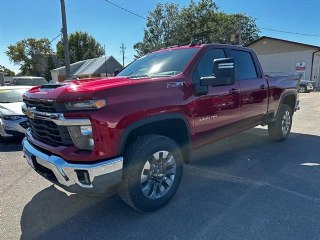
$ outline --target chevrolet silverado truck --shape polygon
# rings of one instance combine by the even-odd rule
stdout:
[[[148,54],[130,64],[114,77],[94,79],[84,79],[34,87],[24,94],[23,112],[28,116],[29,126],[23,144],[24,156],[31,167],[38,173],[53,183],[72,193],[103,194],[107,196],[118,193],[127,204],[140,211],[153,211],[167,203],[175,194],[183,174],[183,164],[190,161],[190,153],[195,149],[218,140],[259,125],[267,125],[270,138],[281,141],[287,138],[291,129],[293,113],[298,109],[298,76],[272,77],[265,76],[254,50],[238,46],[211,44],[192,44],[187,46],[177,46],[164,49]]]

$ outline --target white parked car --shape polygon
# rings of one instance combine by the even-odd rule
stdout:
[[[17,76],[19,77],[14,77],[13,76],[11,85],[15,85],[20,86],[20,85],[25,86],[37,86],[41,85],[46,84],[48,83],[46,79],[42,77],[26,76]]]
[[[27,118],[23,113],[21,107],[23,103],[22,97],[23,93],[30,89],[32,86],[5,86],[0,88],[0,139],[4,140],[3,139],[7,137],[16,137],[23,136],[25,132],[28,127]]]

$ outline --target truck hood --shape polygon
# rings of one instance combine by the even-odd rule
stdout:
[[[22,107],[23,102],[15,102],[13,103],[0,103],[0,114],[7,115],[24,115],[22,111],[21,105]]]
[[[111,78],[105,78],[85,79],[70,81],[54,84],[48,84],[30,89],[29,91],[24,94],[24,98],[41,99],[47,99],[54,100],[57,102],[74,101],[81,100],[92,99],[96,93],[100,91],[118,87],[132,85],[141,83],[149,80],[149,78],[137,79],[132,79],[124,77],[113,77]]]

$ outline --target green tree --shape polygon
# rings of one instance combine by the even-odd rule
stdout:
[[[104,52],[103,48],[100,43],[97,42],[94,37],[93,37],[87,33],[83,32],[75,32],[70,34],[68,38],[69,46],[70,58],[70,62],[73,63],[79,61],[98,57],[103,56]],[[63,43],[64,42],[60,41],[57,44],[57,59],[58,57],[60,63],[64,63],[64,48]]]
[[[173,45],[184,45],[190,43],[192,39],[200,40],[204,43],[214,43],[239,44],[238,40],[241,28],[241,33],[242,45],[245,45],[258,38],[259,30],[255,22],[255,19],[244,14],[229,14],[219,11],[218,7],[213,0],[201,0],[197,2],[191,0],[189,6],[181,8],[176,4],[158,4],[153,12],[149,13],[147,20],[143,41],[135,44],[134,48],[137,52],[137,57],[141,56],[149,52],[165,47]]]
[[[15,76],[15,72],[12,71],[4,66],[0,65],[0,72],[4,72],[5,76]]]
[[[179,14],[179,5],[171,3],[167,3],[165,4],[157,4],[155,10],[148,15],[147,20],[147,27],[144,32],[143,42],[135,43],[134,47],[137,51],[136,57],[140,57],[145,54],[156,49],[173,45],[178,33],[176,32]]]
[[[8,50],[6,52],[7,55],[12,62],[17,65],[20,65],[21,74],[26,75],[43,76],[46,66],[46,62],[47,56],[51,53],[50,42],[47,38],[42,38],[38,40],[34,38],[29,38],[20,41],[15,44],[8,46]]]
[[[48,54],[46,65],[45,73],[44,77],[47,81],[48,80],[52,79],[50,70],[52,70],[56,68],[56,66],[54,61],[53,56],[51,53],[49,56]]]

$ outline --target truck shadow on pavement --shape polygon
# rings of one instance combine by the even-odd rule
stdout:
[[[303,201],[316,201],[317,205],[308,204],[299,202],[302,213],[308,215],[312,212],[320,215],[320,184],[318,180],[320,172],[311,167],[304,167],[300,165],[307,162],[320,162],[319,136],[294,133],[284,142],[273,142],[267,138],[267,130],[256,128],[204,147],[194,152],[192,162],[186,166],[184,176],[179,190],[174,198],[164,207],[155,213],[139,213],[129,207],[117,196],[111,199],[87,197],[75,195],[68,196],[51,186],[36,194],[24,208],[21,220],[22,239],[192,239],[204,238],[213,239],[217,237],[229,239],[241,236],[242,239],[258,239],[264,231],[271,231],[284,223],[287,227],[277,231],[278,236],[290,239],[294,236],[299,238],[299,233],[288,222],[288,218],[292,213],[293,197]],[[300,236],[307,239],[316,236],[316,230],[311,230]],[[301,220],[305,224],[314,225],[308,217]],[[273,197],[275,193],[282,194],[282,190],[289,195]],[[229,229],[230,224],[235,227]],[[250,222],[251,217],[255,220]],[[300,220],[294,219],[295,223]]]

